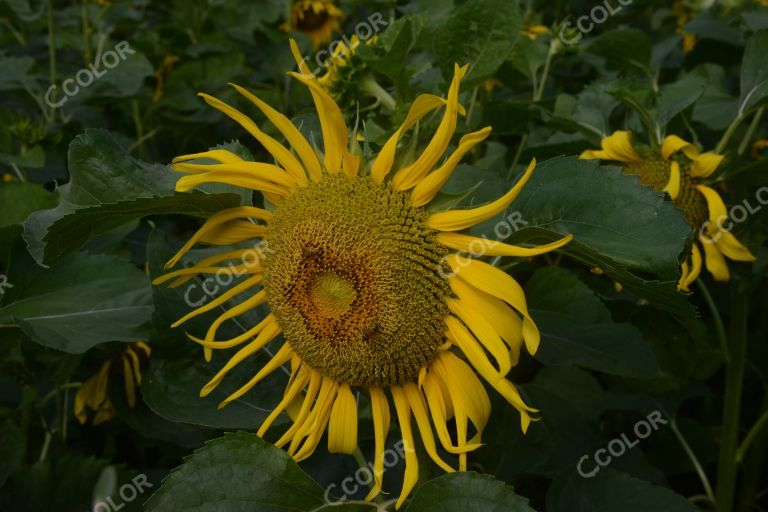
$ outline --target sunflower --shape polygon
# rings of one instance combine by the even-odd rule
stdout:
[[[602,150],[587,150],[581,154],[581,159],[599,159],[621,163],[623,172],[638,176],[643,184],[652,186],[654,190],[667,192],[676,205],[684,211],[685,217],[696,235],[696,239],[691,248],[691,254],[682,265],[682,275],[678,287],[683,291],[689,291],[689,287],[700,274],[703,262],[716,281],[729,281],[729,272],[725,258],[737,261],[754,261],[755,257],[732,235],[724,224],[727,219],[726,207],[718,192],[701,182],[713,174],[724,157],[715,153],[701,153],[696,147],[675,135],[666,136],[660,149],[632,144],[630,131],[617,131],[602,140]]]
[[[675,15],[677,28],[676,32],[682,36],[682,48],[684,53],[690,53],[695,48],[697,41],[696,35],[685,31],[684,27],[690,20],[690,9],[685,0],[678,0],[673,5],[672,10]]]
[[[543,34],[547,34],[550,30],[548,26],[542,25],[531,25],[521,30],[521,34],[528,38],[529,40],[533,41]]]
[[[258,240],[257,249],[235,249],[161,276],[154,283],[182,284],[198,274],[244,272],[249,276],[216,299],[178,320],[177,326],[242,294],[243,300],[216,319],[202,338],[191,336],[210,360],[212,350],[242,347],[200,391],[206,397],[232,369],[282,334],[282,345],[252,379],[222,402],[221,407],[239,398],[282,365],[290,364],[290,378],[282,399],[257,432],[262,437],[282,411],[291,411],[292,425],[276,442],[299,462],[312,455],[327,428],[329,452],[353,454],[357,446],[358,410],[356,391],[369,394],[375,435],[374,482],[368,500],[381,492],[385,443],[391,420],[389,391],[405,446],[405,476],[398,508],[417,482],[418,472],[412,417],[430,458],[445,471],[466,470],[467,453],[481,446],[481,436],[490,413],[490,400],[474,369],[520,412],[523,432],[528,428],[534,409],[524,403],[514,384],[504,377],[517,362],[523,345],[531,354],[537,350],[540,334],[528,311],[523,290],[512,277],[488,263],[459,254],[474,247],[485,256],[529,257],[555,250],[572,240],[570,235],[557,242],[535,248],[523,248],[468,235],[460,232],[499,214],[516,198],[536,167],[533,161],[513,188],[496,201],[473,209],[435,212],[426,209],[466,153],[489,136],[490,127],[465,135],[443,162],[439,163],[453,136],[460,111],[459,87],[468,67],[457,67],[446,98],[426,94],[416,98],[402,124],[368,166],[349,151],[350,137],[341,110],[310,73],[292,40],[291,46],[301,72],[288,73],[309,88],[318,114],[323,138],[323,155],[318,155],[293,122],[244,89],[233,86],[272,122],[291,145],[293,152],[259,129],[249,117],[219,100],[202,93],[203,100],[240,124],[271,153],[278,165],[245,161],[222,148],[175,158],[172,168],[190,174],[178,180],[177,190],[186,191],[208,182],[226,183],[259,191],[274,205],[273,211],[255,207],[237,207],[214,214],[165,266],[170,269],[198,242],[215,245]],[[399,139],[423,117],[442,107],[446,108],[433,138],[413,163],[395,165]],[[263,320],[235,339],[217,340],[218,328],[226,321],[266,303],[271,311]],[[458,464],[450,465],[438,451],[437,441]],[[218,163],[188,163],[201,158]],[[235,266],[217,266],[235,260]]]
[[[74,414],[80,424],[84,424],[88,421],[89,411],[95,413],[92,420],[92,425],[98,425],[113,418],[115,414],[114,407],[108,395],[110,374],[122,375],[127,401],[130,407],[134,407],[136,403],[136,389],[141,383],[141,368],[142,362],[146,362],[151,353],[151,347],[145,342],[138,342],[127,346],[115,357],[104,362],[97,373],[91,376],[79,387],[75,397],[74,406]]]
[[[283,24],[282,29],[289,32],[302,32],[310,39],[314,50],[331,41],[334,32],[341,33],[340,21],[344,19],[344,14],[335,4],[332,0],[295,0],[290,7],[290,22]]]

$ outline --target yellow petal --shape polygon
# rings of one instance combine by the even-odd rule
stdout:
[[[412,383],[405,383],[402,387],[411,409],[416,420],[425,450],[433,461],[446,472],[454,472],[455,470],[443,460],[437,453],[436,446],[431,427],[424,398],[416,384]]]
[[[471,303],[449,298],[446,301],[451,311],[462,320],[465,325],[471,330],[475,337],[494,358],[499,368],[497,371],[501,374],[507,374],[510,370],[512,366],[512,362],[508,349],[499,336],[493,327],[477,310],[473,308]]]
[[[461,67],[455,65],[453,79],[447,95],[447,106],[445,114],[432,139],[416,162],[398,171],[393,178],[392,187],[399,192],[413,187],[430,172],[446,150],[455,131],[458,114],[458,99],[460,84],[468,69],[468,65]]]
[[[689,174],[694,177],[705,178],[710,176],[718,167],[724,158],[725,156],[714,153],[703,153],[695,158],[693,161],[692,167]]]
[[[437,96],[429,94],[424,94],[417,97],[412,104],[406,117],[402,125],[388,140],[382,148],[371,167],[371,175],[376,183],[381,184],[386,176],[391,170],[395,156],[399,139],[405,132],[426,115],[444,104],[443,99]]]
[[[308,368],[309,380],[309,384],[300,410],[293,424],[283,435],[279,440],[274,443],[277,447],[282,447],[291,440],[292,445],[298,434],[303,427],[305,422],[308,417],[319,391],[324,378],[315,370]]]
[[[330,413],[339,385],[335,380],[325,377],[316,403],[303,427],[299,432],[298,437],[306,437],[304,443],[297,451],[293,452],[294,459],[299,462],[311,456],[318,445],[328,423],[330,417]]]
[[[218,172],[214,173],[201,173],[182,177],[177,181],[175,190],[179,192],[187,192],[201,185],[209,183],[221,183],[274,195],[281,198],[287,196],[291,189],[285,186],[276,184],[270,181],[251,176],[245,175],[241,173]]]
[[[486,139],[491,131],[491,127],[486,127],[478,131],[467,134],[462,137],[456,150],[452,153],[441,167],[427,176],[416,185],[411,196],[411,202],[414,207],[420,207],[430,202],[448,180],[456,167],[467,153],[478,144]]]
[[[204,93],[199,94],[208,104],[220,111],[235,121],[239,124],[264,146],[264,147],[279,163],[294,180],[298,183],[303,184],[307,184],[307,177],[302,166],[289,150],[273,138],[260,130],[254,121],[244,114],[224,102]]]
[[[142,380],[142,376],[139,358],[137,354],[134,351],[132,347],[128,347],[125,351],[129,358],[131,362],[131,366],[135,382],[137,387],[141,384]]]
[[[278,350],[266,365],[248,382],[221,402],[217,408],[221,409],[233,401],[238,399],[246,393],[262,380],[276,370],[289,361],[294,354],[289,344],[285,342],[282,347]]]
[[[289,118],[273,108],[245,89],[235,84],[230,84],[243,96],[249,100],[260,109],[273,124],[283,135],[302,161],[311,178],[315,181],[319,181],[322,177],[322,168],[320,163],[314,150],[298,128],[291,122]]]
[[[171,327],[175,328],[189,320],[204,313],[216,308],[225,303],[237,295],[244,292],[257,285],[263,280],[263,275],[259,274],[249,278],[228,290],[215,299],[210,301],[201,307],[194,310],[172,324]]]
[[[715,243],[722,254],[732,260],[737,261],[748,262],[755,261],[756,257],[743,245],[742,245],[734,235],[727,231],[721,229],[720,236]]]
[[[384,391],[378,388],[370,388],[371,405],[375,439],[375,449],[373,469],[373,474],[375,483],[366,497],[366,501],[370,501],[381,492],[383,483],[384,465],[384,453],[386,444],[386,440],[390,425],[390,408]]]
[[[347,383],[341,383],[338,389],[338,393],[332,407],[328,429],[328,449],[330,453],[336,453],[353,454],[357,447],[357,431],[358,421],[356,400]]]
[[[436,213],[429,217],[427,221],[428,226],[439,231],[459,231],[475,225],[494,217],[503,211],[513,202],[527,182],[536,166],[536,161],[534,158],[521,178],[506,194],[496,201],[480,207],[468,210],[455,210]]]
[[[710,240],[700,236],[701,245],[704,250],[705,262],[706,267],[716,281],[727,282],[730,276],[726,261],[718,249],[716,244]]]
[[[670,156],[682,149],[687,156],[692,159],[698,155],[698,151],[693,145],[681,138],[675,135],[670,135],[665,138],[662,144],[662,155],[665,160],[669,160]]]
[[[683,263],[683,274],[679,286],[679,290],[687,292],[689,291],[689,286],[697,279],[700,274],[702,266],[702,256],[697,244],[693,243],[692,248],[690,262],[690,267],[688,262]]]
[[[190,160],[205,159],[211,159],[223,163],[236,163],[241,162],[244,160],[230,151],[222,149],[215,149],[204,152],[184,155],[177,156],[171,161],[174,164]]]
[[[267,228],[266,226],[243,220],[234,220],[224,224],[220,225],[204,235],[199,239],[199,243],[210,245],[234,245],[245,241],[262,238],[267,234]]]
[[[136,403],[135,383],[130,361],[124,353],[121,357],[123,371],[124,385],[127,401],[130,407],[134,407]]]
[[[206,334],[205,340],[210,342],[215,339],[218,329],[225,321],[244,314],[254,309],[266,301],[266,290],[262,289],[242,302],[226,311],[214,320],[211,324]]]
[[[696,185],[696,189],[705,197],[708,207],[710,221],[717,226],[721,225],[728,217],[727,210],[723,201],[719,194],[713,189],[704,185]]]
[[[201,164],[179,163],[172,164],[172,169],[176,171],[189,173],[212,172],[230,173],[258,179],[275,183],[288,189],[292,189],[296,187],[297,181],[291,176],[279,167],[275,165],[259,162],[240,161],[242,162],[235,162],[215,164]]]
[[[274,421],[285,410],[293,403],[295,403],[295,399],[300,396],[300,392],[304,389],[309,381],[309,372],[302,368],[298,372],[296,376],[287,387],[282,399],[274,409],[270,413],[259,428],[257,435],[262,438]]]
[[[681,173],[679,163],[672,161],[670,164],[670,178],[666,186],[663,190],[674,200],[678,197],[680,191],[681,181]]]
[[[530,257],[547,253],[564,246],[570,242],[573,238],[572,234],[567,235],[558,241],[532,248],[527,248],[511,245],[496,241],[457,233],[446,232],[436,234],[436,241],[441,244],[449,248],[459,251],[467,252],[476,257],[491,256]]]
[[[523,316],[523,338],[530,353],[535,354],[540,341],[540,332],[528,313],[526,299],[523,291],[519,284],[509,275],[493,266],[481,261],[464,258],[454,254],[447,257],[447,261],[456,275],[453,279],[460,279],[480,290],[506,302]]]
[[[602,151],[587,151],[581,154],[580,158],[585,159],[591,159],[596,158],[628,163],[642,160],[635,150],[631,142],[631,132],[627,131],[617,131],[605,138],[601,141]]]
[[[418,480],[418,461],[415,450],[415,445],[411,426],[410,407],[404,391],[400,386],[392,386],[391,390],[396,409],[402,437],[406,464],[402,489],[399,497],[396,503],[396,509],[399,509],[412,490]]]

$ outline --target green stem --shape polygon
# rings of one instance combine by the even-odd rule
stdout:
[[[730,363],[730,357],[727,345],[727,339],[724,325],[718,309],[708,289],[702,279],[697,279],[696,282],[699,287],[701,293],[705,300],[714,320],[721,350],[726,364]]]
[[[473,90],[470,102],[466,114],[465,122],[465,126],[469,126],[472,115],[474,111],[477,98],[479,89],[480,88],[476,86]]]
[[[738,446],[739,424],[741,408],[742,391],[747,349],[747,304],[749,295],[738,280],[732,286],[731,309],[731,337],[730,341],[731,359],[726,368],[726,383],[724,397],[724,414],[719,456],[719,461],[716,493],[718,509],[722,512],[728,512],[732,510],[737,476],[737,467],[736,454]]]
[[[722,154],[733,136],[740,125],[744,118],[743,114],[739,114],[733,121],[724,134],[717,146],[716,145],[715,153]]]
[[[509,169],[507,176],[507,180],[511,179],[521,157],[523,151],[526,146],[528,138],[528,134],[522,135],[522,137],[512,163]]]
[[[752,139],[762,117],[764,113],[765,108],[763,107],[758,110],[753,119],[737,151],[737,155],[742,155],[746,150],[749,144]]]
[[[533,100],[535,102],[539,101],[543,95],[547,81],[551,65],[552,60],[556,52],[555,49],[555,41],[558,39],[554,39],[550,45],[549,51],[545,62],[543,71],[542,72],[542,76],[534,95]]]
[[[136,133],[136,144],[139,150],[139,156],[143,159],[145,155],[144,146],[144,136],[143,129],[138,101],[134,98],[131,103],[132,103],[132,109],[133,119],[135,127]]]
[[[761,429],[768,424],[768,409],[766,409],[747,435],[742,442],[737,451],[736,456],[736,462],[739,463],[743,460],[750,446],[761,431]]]
[[[670,423],[670,428],[678,440],[691,461],[704,489],[707,498],[710,503],[715,503],[714,493],[706,473],[692,449],[678,428],[676,423],[673,419]]]

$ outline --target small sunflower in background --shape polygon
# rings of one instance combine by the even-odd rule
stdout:
[[[251,241],[263,250],[233,249],[155,279],[155,284],[179,285],[199,274],[244,271],[247,277],[216,299],[182,317],[174,326],[218,307],[239,296],[243,300],[216,319],[202,337],[193,337],[209,361],[213,350],[239,349],[200,392],[207,397],[233,369],[281,335],[283,339],[270,361],[219,406],[238,399],[281,366],[290,364],[290,378],[282,399],[257,432],[262,437],[282,411],[291,410],[292,426],[275,442],[299,462],[313,454],[326,430],[329,452],[351,454],[357,450],[358,391],[369,395],[375,438],[373,485],[368,500],[381,493],[386,439],[395,414],[404,443],[406,469],[398,509],[417,482],[419,473],[413,419],[428,456],[445,471],[467,470],[467,453],[479,448],[491,410],[490,401],[478,374],[519,411],[523,432],[537,411],[525,403],[514,384],[506,376],[524,349],[534,354],[540,342],[539,330],[529,314],[523,289],[510,275],[488,263],[459,254],[479,245],[484,256],[529,257],[550,252],[568,243],[572,236],[535,248],[519,247],[471,236],[462,232],[503,212],[518,195],[536,167],[533,161],[515,185],[496,201],[473,209],[433,212],[428,207],[466,154],[489,136],[490,127],[463,136],[454,150],[447,154],[460,114],[459,87],[468,67],[457,67],[446,98],[425,93],[414,100],[403,124],[369,162],[350,151],[350,135],[341,110],[304,64],[294,40],[290,44],[301,72],[288,73],[310,89],[324,136],[322,153],[318,153],[290,119],[238,85],[236,91],[251,102],[284,136],[291,149],[263,132],[249,117],[218,99],[202,94],[205,101],[240,124],[270,152],[277,164],[245,161],[222,148],[175,158],[173,169],[188,174],[177,182],[177,191],[187,191],[206,183],[226,183],[262,192],[275,208],[237,207],[214,214],[165,266],[170,269],[196,244],[223,245]],[[428,114],[445,109],[437,130],[421,154],[412,161],[403,161],[397,147],[402,136]],[[220,325],[266,303],[271,312],[259,323],[232,340],[217,339]],[[228,267],[216,266],[248,257],[250,263]],[[438,444],[447,452],[450,463],[438,451]]]
[[[765,149],[768,148],[768,139],[759,139],[753,143],[750,154],[750,158],[757,160],[765,158]]]
[[[691,249],[691,255],[682,265],[682,276],[678,286],[681,291],[689,291],[689,287],[700,274],[703,263],[716,281],[728,281],[730,276],[725,258],[743,262],[755,261],[755,257],[722,225],[727,218],[726,206],[717,191],[702,183],[720,166],[723,156],[715,153],[702,153],[693,145],[674,135],[665,137],[661,148],[653,148],[645,145],[633,144],[630,131],[618,131],[603,139],[600,150],[587,150],[581,154],[581,159],[598,159],[620,163],[624,172],[638,176],[642,184],[652,186],[654,190],[668,193],[675,205],[683,210],[687,221],[692,227],[696,237]]]
[[[544,25],[531,25],[521,30],[521,34],[529,39],[529,40],[534,41],[540,36],[544,34],[549,33],[550,29]]]
[[[372,71],[362,59],[358,56],[357,51],[361,44],[370,45],[375,44],[379,38],[373,37],[362,42],[355,34],[349,40],[349,45],[340,41],[335,47],[331,56],[324,62],[325,70],[318,78],[317,82],[325,89],[338,105],[344,108],[355,109],[360,106],[362,110],[369,110],[382,105],[390,110],[394,110],[396,106],[394,98],[377,82]],[[366,96],[376,99],[374,105],[359,105]]]
[[[79,387],[74,400],[74,414],[81,425],[87,423],[89,417],[92,417],[91,421],[94,426],[110,420],[115,416],[115,409],[109,397],[109,379],[122,377],[127,401],[130,407],[134,407],[136,403],[136,389],[141,385],[141,367],[148,359],[151,353],[151,347],[146,342],[137,342],[124,347],[119,354],[103,363],[98,372],[90,377]]]
[[[691,9],[690,8],[685,0],[678,0],[672,5],[672,10],[676,18],[676,23],[677,27],[676,32],[682,36],[682,46],[683,52],[687,54],[694,50],[697,42],[697,37],[693,34],[685,31],[684,27],[690,20]]]
[[[345,17],[343,11],[331,0],[294,0],[290,7],[290,21],[284,24],[281,28],[287,32],[299,32],[305,34],[310,40],[314,51],[331,41],[334,33],[341,33],[340,23]]]

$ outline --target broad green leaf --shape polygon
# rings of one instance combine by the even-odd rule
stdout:
[[[424,18],[418,14],[401,18],[390,25],[380,36],[375,45],[363,45],[359,47],[358,53],[369,66],[394,80],[398,79],[405,71],[404,64],[409,53],[414,46],[424,25]]]
[[[762,104],[768,96],[768,67],[766,63],[766,55],[768,55],[768,30],[763,30],[753,35],[747,43],[741,67],[741,92],[739,114],[743,114]]]
[[[146,339],[149,333],[149,323],[153,309],[148,277],[135,266],[115,256],[75,253],[49,269],[41,269],[31,261],[20,257],[15,260],[8,278],[13,287],[3,295],[0,310],[0,323],[13,323],[20,327],[31,339],[43,345],[70,353],[82,353],[97,344],[112,341],[138,341]]]
[[[156,492],[145,505],[145,512],[165,512],[171,510],[194,510],[200,512],[318,512],[322,511],[349,512],[361,512],[370,510],[370,506],[341,504],[301,470],[289,455],[251,433],[237,432],[212,440],[185,460],[183,464],[171,472]]]
[[[699,75],[691,74],[687,74],[677,82],[662,87],[660,91],[656,117],[657,122],[659,126],[664,127],[676,116],[687,108],[695,103],[702,95],[707,84],[706,80]]]
[[[122,148],[106,131],[88,130],[70,144],[68,156],[71,181],[57,189],[59,204],[55,209],[34,212],[24,224],[24,236],[30,252],[39,264],[48,265],[57,261],[65,255],[80,248],[92,237],[107,232],[131,221],[148,215],[182,213],[204,216],[240,204],[240,198],[230,194],[176,194],[173,190],[176,178],[165,166],[150,166],[129,157]]]
[[[516,494],[512,487],[488,475],[471,472],[462,472],[444,475],[429,481],[419,487],[405,510],[407,512],[465,512],[469,510],[473,512],[535,512],[528,504],[528,500]]]
[[[576,365],[615,375],[644,379],[658,377],[660,373],[654,353],[636,328],[630,324],[613,322],[610,313],[590,288],[569,271],[561,268],[553,267],[538,270],[526,285],[526,292],[530,311],[542,334],[541,345],[535,357],[548,365]]]
[[[521,21],[517,0],[477,0],[466,2],[455,10],[444,24],[437,29],[433,43],[439,66],[445,79],[449,82],[453,76],[454,64],[462,65],[469,64],[470,68],[464,82],[466,87],[470,87],[491,76],[504,62],[512,50],[516,41],[520,37]]]
[[[652,77],[654,73],[650,70],[652,51],[651,44],[647,34],[639,29],[623,29],[609,31],[596,38],[586,47],[586,51],[604,59],[608,69],[617,69],[631,71],[639,71],[647,76]]]
[[[555,480],[547,495],[547,512],[593,512],[597,510],[631,512],[663,511],[668,512],[695,512],[696,508],[683,497],[666,488],[661,487],[609,468],[602,468],[593,478],[585,478],[572,471],[563,473]],[[587,469],[592,470],[594,464]]]
[[[0,185],[0,242],[7,243],[21,233],[21,223],[34,211],[55,207],[56,201],[55,195],[39,185],[27,182],[12,182]]]
[[[518,230],[507,241],[515,243],[536,238],[536,243],[556,241],[569,232],[576,238],[562,250],[568,255],[590,267],[599,267],[610,277],[640,297],[682,316],[690,315],[692,310],[684,295],[675,290],[680,273],[678,259],[684,250],[691,230],[680,210],[649,187],[642,186],[636,177],[623,174],[617,168],[600,166],[594,161],[567,157],[549,160],[539,165],[517,199],[512,204],[504,216],[509,220],[504,229]],[[504,230],[495,229],[502,234]]]

